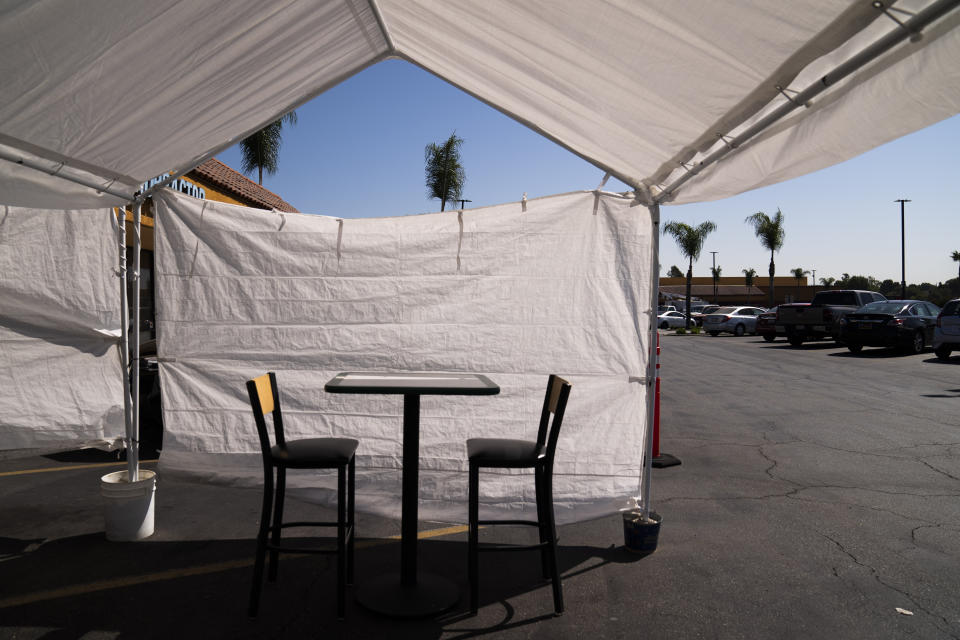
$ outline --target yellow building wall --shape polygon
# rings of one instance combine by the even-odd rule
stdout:
[[[141,212],[141,245],[143,250],[154,251],[154,221],[151,202],[146,202]],[[183,179],[203,189],[206,200],[221,202],[245,206],[250,206],[206,184],[202,184],[185,176]],[[129,209],[126,213],[126,220],[127,246],[133,246],[134,241],[133,234],[133,214]]]

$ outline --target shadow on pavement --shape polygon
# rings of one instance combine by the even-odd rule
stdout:
[[[48,640],[88,637],[149,638],[265,638],[285,637],[434,638],[451,633],[458,638],[477,637],[519,628],[554,618],[550,584],[541,578],[538,553],[493,554],[496,559],[481,565],[479,616],[469,615],[465,540],[421,540],[420,549],[421,569],[452,578],[460,587],[460,602],[441,617],[418,620],[393,620],[368,611],[356,603],[350,590],[346,621],[335,619],[335,559],[331,556],[281,556],[278,582],[265,584],[257,619],[248,619],[246,608],[252,574],[253,540],[203,540],[183,542],[109,542],[100,533],[48,541],[2,539],[3,551],[9,554],[3,564],[4,579],[0,585],[0,618],[6,628],[32,629],[30,637]],[[631,562],[639,558],[621,547],[561,546],[559,556],[565,581],[609,564]],[[360,539],[356,554],[356,582],[399,567],[397,541]],[[522,611],[537,613],[518,619],[515,606],[523,601]]]

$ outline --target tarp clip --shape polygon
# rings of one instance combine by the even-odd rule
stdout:
[[[337,219],[338,225],[338,232],[336,250],[336,255],[339,268],[341,257],[342,236],[343,232],[343,219]]]

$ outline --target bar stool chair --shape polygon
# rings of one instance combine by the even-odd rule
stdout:
[[[571,384],[555,375],[550,375],[548,383],[536,441],[494,438],[474,438],[466,441],[469,464],[469,505],[468,570],[471,594],[470,601],[471,613],[476,614],[478,610],[479,594],[478,560],[480,552],[540,549],[543,578],[551,578],[555,612],[560,615],[564,610],[556,547],[557,540],[554,516],[552,490],[552,476],[555,451]],[[522,520],[479,520],[479,472],[482,467],[495,468],[533,468],[535,484],[538,517],[536,521]],[[497,545],[480,547],[478,541],[478,525],[504,525],[535,525],[539,531],[539,543],[531,545]]]
[[[270,372],[246,382],[260,440],[264,469],[264,490],[253,580],[247,614],[254,618],[257,614],[262,583],[266,552],[270,551],[269,579],[272,583],[276,578],[279,552],[337,554],[337,612],[340,619],[345,617],[345,586],[353,583],[355,452],[359,443],[356,439],[330,437],[301,439],[288,441],[284,438],[282,417],[275,373]],[[337,522],[283,522],[286,469],[334,469],[338,470]],[[304,527],[337,527],[337,549],[298,548],[281,545],[281,532],[283,528]],[[271,446],[265,418],[265,414],[271,414],[276,443]],[[276,485],[273,477],[276,469]]]

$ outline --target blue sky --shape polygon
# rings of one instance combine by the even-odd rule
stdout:
[[[427,199],[423,173],[425,145],[444,140],[454,130],[463,139],[462,156],[467,178],[464,197],[473,201],[468,208],[519,200],[524,192],[531,198],[598,186],[604,172],[418,67],[394,59],[371,67],[299,108],[297,125],[285,128],[278,174],[264,178],[264,185],[304,212],[343,217],[393,216],[438,211],[440,202]],[[851,273],[900,280],[900,197],[913,200],[906,205],[906,273],[908,282],[938,282],[957,276],[957,263],[950,260],[951,251],[960,250],[960,175],[957,155],[960,148],[960,115],[895,141],[846,162],[797,179],[714,202],[662,207],[662,218],[696,224],[711,219],[719,229],[708,238],[693,275],[709,276],[713,250],[724,275],[739,275],[745,267],[766,275],[769,258],[743,219],[758,210],[773,213],[779,207],[785,215],[786,241],[776,260],[778,276],[795,267],[816,271],[817,278]],[[684,260],[670,237],[660,242],[663,273],[674,263],[685,270]],[[234,168],[240,167],[240,153],[233,147],[217,157]],[[610,190],[628,190],[612,178],[605,187]]]

